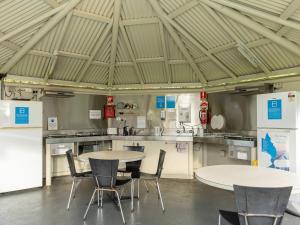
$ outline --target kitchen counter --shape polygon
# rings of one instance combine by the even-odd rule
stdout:
[[[123,140],[127,141],[165,141],[184,142],[205,143],[209,144],[232,145],[238,144],[239,140],[233,140],[225,139],[224,136],[206,136],[202,137],[180,136],[155,136],[151,135],[135,136],[123,136],[107,135],[102,136],[88,136],[80,137],[74,136],[56,137],[46,138],[46,144],[53,144],[77,142],[101,141]],[[243,141],[243,144],[246,144],[247,147],[256,147],[256,141]]]
[[[193,142],[193,137],[189,136],[150,136],[152,135],[146,136],[120,136],[110,135],[106,135],[104,136],[88,136],[82,137],[72,136],[68,137],[68,136],[64,137],[46,138],[46,144],[71,143],[69,142],[80,142],[99,141],[121,140],[130,141],[165,141],[186,142]]]

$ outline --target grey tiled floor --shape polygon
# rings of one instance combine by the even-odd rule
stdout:
[[[66,205],[71,183],[71,178],[60,178],[54,180],[53,185],[48,190],[46,188],[8,194],[0,195],[0,225],[94,225],[98,224],[111,225],[122,224],[121,217],[117,208],[111,201],[105,201],[103,209],[98,209],[96,205],[91,207],[87,220],[84,222],[82,218],[93,189],[92,181],[82,182],[79,188],[78,193],[71,205],[70,211],[66,211]],[[234,201],[232,193],[207,186],[196,181],[161,179],[161,186],[163,197],[165,202],[166,212],[163,214],[155,191],[152,187],[147,194],[144,187],[141,183],[141,197],[139,201],[135,203],[136,209],[134,213],[130,213],[130,203],[127,199],[122,202],[126,221],[130,225],[134,224],[153,225],[217,225],[218,208],[234,210]],[[283,225],[295,225],[300,224],[300,219],[286,214]]]

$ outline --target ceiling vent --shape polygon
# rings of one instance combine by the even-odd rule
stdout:
[[[261,94],[268,93],[272,93],[274,89],[274,85],[272,84],[261,84],[263,85],[251,86],[239,86],[235,87],[235,90],[231,93],[233,94],[250,95]]]
[[[72,92],[61,91],[57,91],[45,90],[44,92],[44,96],[49,97],[56,97],[61,98],[74,97],[74,93]]]

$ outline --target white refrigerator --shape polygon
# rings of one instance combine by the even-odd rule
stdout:
[[[258,95],[257,100],[257,118],[258,162],[258,166],[274,168],[300,173],[300,98],[300,92],[283,92],[281,93],[275,93]]]
[[[42,185],[42,106],[42,102],[32,101],[22,101],[0,100],[0,193],[21,190],[30,188],[41,187]]]

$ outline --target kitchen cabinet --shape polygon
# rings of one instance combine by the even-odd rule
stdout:
[[[162,174],[162,177],[167,178],[172,178],[193,179],[193,142],[186,142],[164,141],[129,141],[117,140],[113,140],[112,146],[113,146],[112,150],[122,150],[123,146],[130,145],[134,145],[145,146],[145,153],[146,157],[142,160],[141,171],[146,173],[150,173],[154,174],[156,172],[158,161],[160,149],[165,150],[166,152],[164,167]],[[181,149],[178,148],[178,144],[180,144]]]

